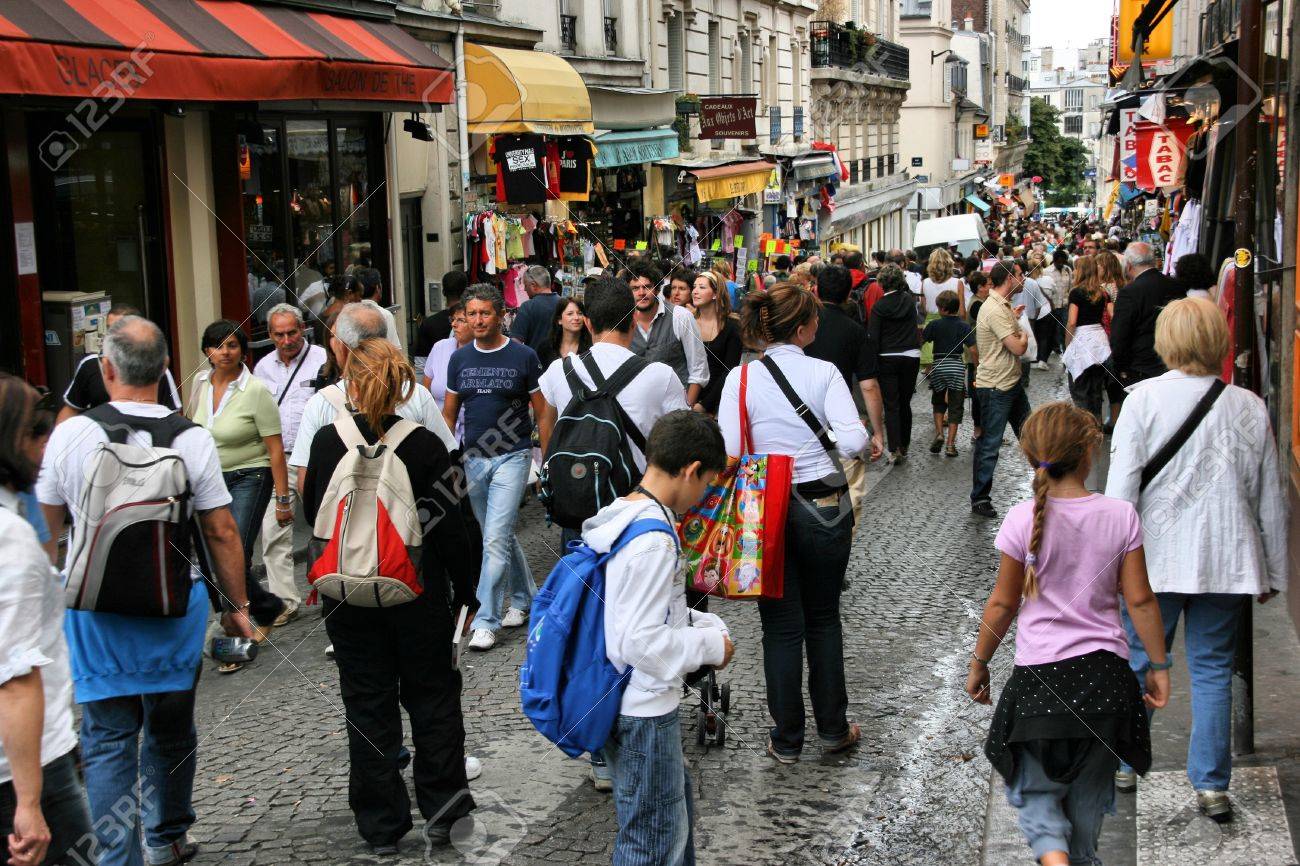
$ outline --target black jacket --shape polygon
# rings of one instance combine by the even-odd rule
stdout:
[[[898,291],[886,294],[873,306],[867,330],[869,351],[874,359],[883,354],[898,353],[921,348],[918,326],[918,309],[915,296],[911,292]]]
[[[1133,281],[1119,290],[1112,317],[1110,341],[1114,366],[1121,379],[1130,383],[1161,375],[1168,371],[1154,348],[1154,339],[1156,319],[1165,306],[1172,301],[1186,296],[1186,288],[1177,281],[1153,268],[1139,274]]]

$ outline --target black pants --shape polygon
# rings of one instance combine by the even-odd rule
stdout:
[[[1069,385],[1071,397],[1077,407],[1089,412],[1100,422],[1103,420],[1101,412],[1102,408],[1103,396],[1107,389],[1107,381],[1111,378],[1101,364],[1088,367],[1078,378],[1071,378]]]
[[[446,601],[437,594],[427,593],[415,601],[389,608],[366,608],[324,601],[325,628],[334,647],[347,723],[350,762],[349,801],[361,836],[371,845],[393,844],[412,828],[408,791],[398,767],[398,754],[403,745],[402,707],[410,718],[415,753],[412,766],[418,808],[425,820],[448,825],[468,814],[476,806],[467,786],[464,765],[464,728],[460,702],[462,684],[461,673],[452,667],[451,638],[454,627]]]
[[[1035,360],[1041,362],[1046,362],[1056,347],[1056,340],[1059,329],[1057,322],[1050,313],[1035,320],[1031,323],[1031,328],[1034,334],[1037,345],[1037,356]]]
[[[915,357],[882,355],[879,359],[878,376],[882,393],[888,448],[890,452],[907,449],[910,445],[913,423],[911,401],[915,391],[921,359]]]
[[[42,767],[41,811],[52,837],[43,863],[49,866],[94,863],[94,836],[83,785],[78,776],[74,750]],[[0,784],[0,863],[7,864],[9,860],[8,838],[12,834],[16,800],[12,781]]]
[[[832,742],[848,732],[847,705],[840,610],[840,598],[850,550],[853,527],[852,509],[833,506],[818,508],[792,498],[786,524],[783,598],[758,600],[763,633],[764,665],[768,710],[775,724],[770,732],[776,750],[790,755],[803,749],[805,716],[802,681],[804,646],[808,657],[808,688],[819,738]]]

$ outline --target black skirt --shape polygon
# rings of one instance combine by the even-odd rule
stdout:
[[[1140,774],[1145,774],[1152,764],[1149,723],[1142,698],[1142,688],[1126,660],[1109,651],[1101,650],[1053,663],[1028,666],[1016,666],[999,699],[985,746],[985,753],[992,765],[1010,785],[1016,773],[1015,746],[1022,746],[1040,758],[1049,778],[1059,783],[1070,783],[1093,747],[1106,747]]]

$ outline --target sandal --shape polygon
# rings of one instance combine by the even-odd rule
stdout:
[[[944,452],[946,457],[958,457],[958,451],[955,445],[948,445]]]
[[[858,744],[861,738],[861,730],[859,724],[855,723],[850,723],[849,730],[843,737],[836,741],[826,744],[823,751],[828,754],[834,754],[849,750]]]
[[[217,671],[220,674],[227,675],[235,673],[241,670],[246,666],[247,662],[230,662],[218,664]]]

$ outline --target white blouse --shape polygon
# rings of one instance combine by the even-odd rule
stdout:
[[[762,363],[750,362],[746,398],[754,453],[787,454],[795,458],[793,481],[799,483],[825,478],[835,471],[835,465],[806,422],[801,419]],[[774,360],[794,390],[822,425],[829,425],[839,453],[845,459],[859,456],[868,445],[867,432],[843,377],[832,363],[806,356],[801,348],[787,344],[775,344],[765,354]],[[740,456],[739,394],[741,366],[729,371],[721,396],[718,417],[729,456]]]
[[[1106,495],[1134,502],[1142,519],[1150,584],[1156,592],[1255,594],[1287,588],[1287,498],[1264,400],[1244,389],[1229,385],[1185,445],[1153,480],[1144,493],[1139,494],[1141,472],[1147,462],[1176,432],[1212,383],[1214,376],[1191,376],[1178,370],[1133,386],[1112,436],[1111,459]]]

